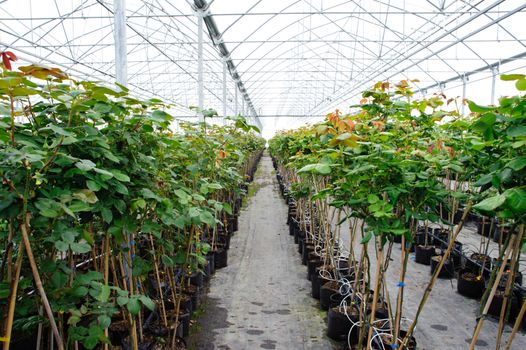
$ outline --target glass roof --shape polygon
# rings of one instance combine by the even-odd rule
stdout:
[[[526,3],[522,0],[246,0],[185,0],[126,0],[127,84],[134,94],[147,97],[155,96],[177,103],[176,114],[182,117],[195,114],[186,107],[198,104],[198,19],[195,5],[208,4],[208,10],[203,14],[213,19],[220,34],[212,39],[205,24],[203,63],[204,107],[216,109],[221,115],[225,104],[229,115],[247,110],[249,103],[243,103],[243,91],[238,91],[230,69],[226,81],[226,100],[223,101],[223,60],[218,44],[224,44],[253,109],[248,110],[259,116],[266,130],[293,126],[337,108],[344,109],[358,100],[359,93],[379,80],[417,79],[416,89],[424,93],[440,90],[452,91],[458,95],[478,93],[490,102],[492,84],[474,82],[490,79],[496,74],[511,71],[524,71],[526,52]],[[115,81],[114,0],[0,0],[0,43],[3,49],[15,52],[20,58],[19,64],[34,62],[61,67],[74,76],[110,82]],[[498,95],[507,93],[498,84]],[[463,90],[463,80],[468,88]]]

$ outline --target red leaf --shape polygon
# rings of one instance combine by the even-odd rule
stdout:
[[[17,57],[13,52],[7,51],[4,53],[8,56],[11,61],[15,61],[19,59]]]
[[[13,52],[7,51],[3,52],[2,53],[1,51],[2,61],[4,65],[7,70],[12,70],[11,61],[15,61],[18,59],[16,55]]]
[[[7,70],[11,70],[12,69],[9,58],[4,51],[0,54],[2,55],[2,60],[4,65]]]

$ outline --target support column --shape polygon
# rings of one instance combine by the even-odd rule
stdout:
[[[126,25],[126,18],[125,13],[126,5],[125,0],[114,0],[114,30],[115,52],[115,70],[116,82],[124,86],[127,86],[127,58]]]
[[[467,78],[465,74],[463,74],[462,77],[462,92],[461,111],[461,115],[464,116],[465,114],[465,104],[464,102],[466,98],[467,82]]]
[[[235,103],[234,114],[237,116],[239,114],[238,109],[238,89],[237,82],[234,82],[235,99]]]
[[[494,105],[495,103],[495,96],[496,84],[496,80],[498,73],[499,70],[497,66],[494,67],[493,66],[491,70],[492,74],[492,78],[491,97],[491,104]]]
[[[227,109],[227,65],[226,60],[223,60],[223,125],[226,125]]]
[[[200,122],[204,122],[204,117],[203,113],[204,105],[204,86],[203,63],[203,16],[204,14],[202,10],[197,10],[196,12],[198,23],[198,29],[197,27],[198,35],[198,105],[199,111],[198,113]]]
[[[245,100],[243,96],[242,98],[242,116],[246,116],[245,109]]]

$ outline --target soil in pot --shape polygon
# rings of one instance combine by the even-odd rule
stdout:
[[[477,299],[481,298],[484,292],[485,286],[485,278],[482,276],[470,271],[462,270],[459,273],[457,283],[457,291],[462,295],[471,298]]]
[[[415,249],[415,262],[426,265],[430,265],[431,259],[432,256],[436,255],[435,248],[434,246],[429,246],[417,245]]]
[[[117,346],[121,345],[123,340],[129,335],[129,326],[127,321],[121,318],[113,320],[112,321],[109,327],[109,337],[110,341],[113,346]]]
[[[153,350],[154,347],[156,343],[156,337],[153,335],[146,334],[143,338],[142,342],[139,342],[138,347],[139,350]],[[130,337],[129,336],[124,339],[123,339],[121,344],[122,350],[132,350],[133,348],[131,345]]]
[[[182,310],[192,313],[193,311],[193,307],[192,309],[193,304],[191,295],[183,293],[181,296],[181,300],[180,302],[179,309]],[[164,303],[167,311],[175,310],[176,306],[175,302],[171,298],[167,299]]]
[[[438,278],[447,278],[449,279],[454,277],[454,265],[452,260],[448,259],[444,264],[439,274],[438,273]],[[434,273],[443,257],[443,256],[438,255],[433,257],[432,256],[430,266],[431,264],[431,268],[430,270],[431,274],[435,274]]]
[[[320,287],[320,293],[319,291],[320,299],[320,308],[323,310],[328,310],[330,306],[330,298],[331,296],[339,291],[339,283],[336,281],[329,281]]]
[[[479,274],[482,268],[480,267],[484,264],[485,268],[482,272],[483,276],[487,279],[489,277],[491,269],[491,263],[492,259],[488,255],[476,253],[473,253],[469,259],[465,259],[464,265],[465,270],[468,270],[474,273]]]
[[[390,334],[386,334],[389,332],[385,332],[387,333],[380,336],[383,346],[380,346],[376,345],[378,350],[379,349],[390,349],[392,348],[391,344],[393,344],[393,336]],[[414,336],[411,336],[408,341],[407,346],[404,347],[404,349],[411,350],[416,350],[417,348],[417,344],[416,340]],[[407,331],[401,330],[400,331],[398,337],[399,341],[400,340],[404,339],[407,334]]]

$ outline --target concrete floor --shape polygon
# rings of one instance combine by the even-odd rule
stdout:
[[[310,283],[306,278],[306,267],[302,265],[295,245],[286,225],[287,207],[281,198],[270,158],[266,154],[262,159],[252,187],[255,194],[250,198],[239,219],[239,232],[232,237],[227,267],[216,271],[211,281],[204,314],[198,320],[192,331],[192,335],[189,340],[189,349],[229,349],[233,350],[266,349],[294,350],[299,349],[333,349],[331,342],[324,334],[326,330],[325,319],[326,313],[319,310],[317,301],[310,297]]]
[[[306,267],[302,265],[295,245],[286,225],[287,208],[280,196],[270,158],[263,156],[252,187],[256,194],[248,199],[248,204],[240,216],[239,231],[233,236],[229,253],[229,266],[217,271],[211,282],[204,313],[193,328],[189,343],[189,349],[321,349],[336,349],[335,345],[324,335],[326,312],[319,311],[318,301],[310,297],[310,283],[306,278]],[[473,332],[478,301],[465,298],[456,292],[456,280],[439,279],[420,317],[415,333],[419,350],[432,350],[439,349],[460,350],[467,349]],[[415,313],[419,302],[430,277],[430,267],[418,264],[411,259],[408,265],[404,302],[404,316],[411,318]],[[401,251],[398,244],[393,248],[392,259],[387,276],[388,290],[394,303],[396,296]],[[498,323],[491,318],[485,321],[476,349],[494,349]],[[475,251],[479,237],[469,226],[459,239]],[[516,350],[526,350],[526,334],[518,333],[511,349]],[[343,228],[341,236],[345,246],[349,246],[349,231]],[[371,243],[370,257],[374,272],[374,250]],[[511,330],[507,326],[502,341],[507,339]]]

